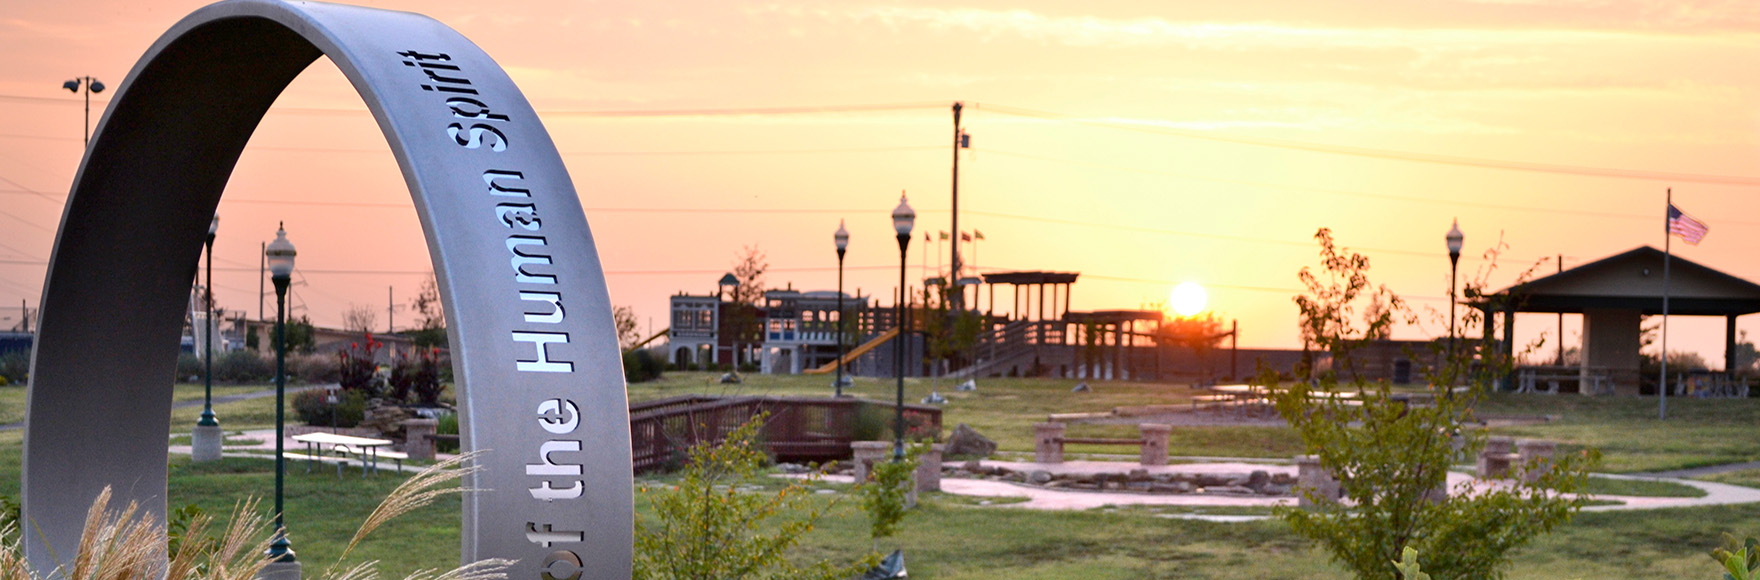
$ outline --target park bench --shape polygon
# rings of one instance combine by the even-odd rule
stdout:
[[[1164,424],[1139,424],[1141,437],[1134,439],[1112,438],[1079,438],[1065,437],[1066,424],[1057,422],[1035,424],[1036,463],[1059,464],[1063,462],[1064,446],[1068,444],[1118,445],[1138,446],[1140,453],[1140,463],[1145,466],[1166,465],[1168,457],[1168,442],[1172,427]]]

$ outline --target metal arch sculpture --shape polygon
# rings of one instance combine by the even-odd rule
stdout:
[[[182,315],[206,229],[237,159],[259,121],[285,86],[320,56],[328,56],[357,89],[388,139],[416,204],[445,304],[460,400],[463,446],[486,451],[466,485],[481,490],[463,499],[463,559],[516,559],[511,577],[569,580],[629,577],[633,518],[627,402],[603,274],[579,200],[553,143],[528,102],[497,63],[455,30],[422,15],[349,6],[270,0],[232,0],[201,8],[175,25],[150,48],[122,83],[91,141],[67,202],[45,283],[24,438],[23,501],[27,558],[41,566],[73,555],[86,509],[103,487],[163,518],[166,490],[165,446]],[[297,542],[299,513],[290,517]]]

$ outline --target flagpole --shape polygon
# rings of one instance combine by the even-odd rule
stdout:
[[[1672,190],[1670,187],[1667,191],[1667,203],[1665,207],[1665,253],[1662,304],[1662,328],[1660,365],[1661,373],[1659,384],[1659,420],[1666,420],[1667,378],[1667,355],[1669,284],[1670,278],[1671,245],[1672,237],[1669,225],[1670,213],[1673,208],[1672,203]]]

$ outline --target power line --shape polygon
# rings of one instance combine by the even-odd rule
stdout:
[[[1144,125],[1117,120],[1096,119],[1030,109],[997,105],[985,105],[977,108],[1015,116],[1069,122],[1093,126],[1217,142],[1378,159],[1501,170],[1666,182],[1684,182],[1729,185],[1760,185],[1760,177],[1738,176],[1622,169],[1515,161],[1323,144],[1278,139],[1224,136],[1205,132]]]
[[[993,149],[984,149],[986,153],[1032,160],[1064,163],[1102,169],[1166,176],[1184,179],[1263,188],[1302,191],[1345,196],[1488,209],[1542,213],[1551,215],[1567,214],[1618,219],[1651,220],[1656,216],[1630,213],[1603,212],[1584,210],[1548,208],[1454,200],[1445,200],[1337,189],[1211,177],[1182,173],[1098,163],[1019,153]],[[1720,221],[1745,225],[1760,225],[1760,222],[1744,222],[1720,219]]]
[[[946,108],[948,101],[919,101],[913,102],[875,103],[840,105],[765,107],[607,110],[550,109],[537,111],[540,115],[557,116],[617,118],[622,117],[751,116],[774,116],[887,111]],[[270,112],[327,115],[369,113],[364,106],[356,108],[287,107],[271,107]],[[81,100],[71,99],[13,95],[0,95],[0,101],[40,104],[82,104]],[[93,101],[106,106],[111,100]]]

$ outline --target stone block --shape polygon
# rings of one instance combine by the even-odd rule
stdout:
[[[1305,507],[1315,505],[1309,494],[1322,501],[1336,501],[1340,494],[1339,482],[1321,465],[1317,456],[1303,455],[1295,458],[1298,469],[1297,481],[1292,490],[1298,497],[1298,506]]]
[[[434,419],[417,418],[405,420],[401,422],[405,435],[404,451],[411,459],[432,460],[436,459],[436,448],[433,436],[437,434],[437,427],[438,421]]]
[[[1524,482],[1533,483],[1551,469],[1554,456],[1556,452],[1556,443],[1552,441],[1527,439],[1516,441],[1517,452],[1524,468],[1521,473]]]
[[[1515,440],[1510,437],[1489,437],[1486,442],[1484,448],[1479,454],[1476,465],[1477,476],[1482,479],[1496,479],[1508,477],[1511,464],[1516,458],[1515,451]]]
[[[942,456],[945,450],[945,446],[941,444],[933,444],[918,456],[919,465],[916,471],[916,490],[922,492],[936,492],[940,490]]]
[[[891,442],[875,441],[857,441],[851,443],[853,454],[852,463],[854,470],[853,475],[856,482],[866,481],[869,477],[870,470],[874,463],[885,461],[894,446]]]
[[[196,425],[192,433],[192,459],[196,462],[202,462],[220,460],[222,453],[222,447],[224,435],[220,425]]]
[[[1063,454],[1064,450],[1063,439],[1066,427],[1063,423],[1038,423],[1034,425],[1035,435],[1035,462],[1043,464],[1059,464],[1063,462]]]
[[[1147,466],[1155,466],[1166,465],[1168,461],[1169,440],[1172,426],[1165,424],[1141,424],[1139,427],[1143,442],[1141,449],[1141,464]]]

